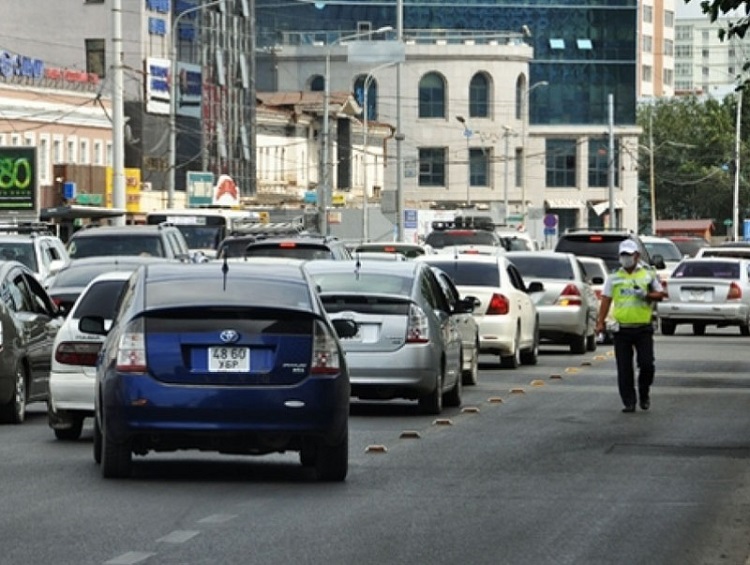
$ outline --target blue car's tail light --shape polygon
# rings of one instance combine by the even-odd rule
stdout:
[[[128,323],[120,339],[117,354],[117,371],[121,372],[138,373],[145,373],[147,369],[144,327],[143,318],[136,318]]]
[[[320,321],[316,320],[313,326],[313,352],[310,370],[311,374],[316,375],[333,375],[340,373],[340,362],[338,348],[335,340],[326,327]]]

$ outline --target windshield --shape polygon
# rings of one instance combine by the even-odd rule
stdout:
[[[98,275],[106,272],[115,271],[134,271],[139,265],[120,263],[98,263],[94,265],[78,266],[73,265],[69,268],[63,269],[57,273],[50,284],[50,288],[75,287],[84,287]]]
[[[509,258],[521,273],[524,279],[551,279],[574,280],[574,273],[570,261],[561,258],[545,256],[510,256]]]
[[[296,244],[275,244],[261,245],[251,244],[244,253],[244,257],[283,257],[312,260],[317,259],[332,259],[332,253],[328,248],[321,246],[296,246]]]
[[[692,239],[672,240],[681,252],[683,254],[688,255],[692,257],[698,252],[698,250],[709,245],[704,239],[700,238],[690,238]]]
[[[37,272],[37,263],[32,243],[16,242],[0,242],[0,260],[14,260],[23,264],[33,271]]]
[[[180,224],[176,226],[182,233],[187,243],[189,249],[196,250],[216,249],[224,234],[224,226],[212,226],[190,225]]]
[[[426,238],[425,243],[435,248],[440,249],[446,246],[461,245],[486,245],[497,246],[498,242],[495,235],[490,232],[479,230],[448,230],[446,231],[434,231],[429,233]]]
[[[73,238],[69,243],[68,252],[71,259],[96,256],[129,255],[164,257],[166,256],[161,239],[158,235],[148,236],[141,235],[137,236],[130,236],[122,234],[107,236],[100,235],[96,236]]]
[[[740,264],[737,262],[713,261],[686,261],[679,265],[672,274],[672,278],[709,278],[736,279],[740,279]]]
[[[666,241],[664,242],[644,242],[645,246],[652,257],[657,254],[661,255],[664,261],[682,261],[683,255],[675,244],[670,241]]]
[[[452,278],[455,284],[459,286],[481,286],[500,287],[500,277],[497,264],[493,263],[475,263],[449,260],[445,261],[434,261],[430,260],[429,264],[440,269]]]
[[[410,296],[412,287],[412,278],[395,276],[391,274],[371,273],[338,272],[336,273],[322,273],[314,274],[313,277],[321,292],[325,293],[348,292],[384,294],[393,294]]]

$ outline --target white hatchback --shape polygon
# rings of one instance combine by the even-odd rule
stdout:
[[[48,408],[48,423],[59,440],[74,440],[80,437],[84,418],[94,416],[94,407],[96,363],[104,336],[86,333],[79,330],[78,325],[80,318],[84,316],[100,316],[110,323],[113,318],[116,305],[121,291],[132,274],[132,271],[116,271],[99,275],[88,284],[75,303],[58,333],[54,342],[49,383]]]
[[[528,289],[519,271],[504,255],[443,255],[419,256],[418,261],[424,261],[440,269],[452,278],[462,297],[474,296],[478,302],[473,312],[479,327],[480,352],[499,355],[503,367],[515,368],[522,364],[536,364],[539,350],[539,315],[529,292],[544,290],[540,282]]]

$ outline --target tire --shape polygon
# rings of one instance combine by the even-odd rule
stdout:
[[[303,467],[314,467],[316,463],[317,457],[317,446],[315,442],[311,440],[305,440],[299,453],[300,462]]]
[[[706,327],[705,324],[701,323],[694,323],[693,326],[693,334],[697,336],[701,336],[705,335],[705,331]]]
[[[571,340],[570,345],[570,352],[573,354],[582,354],[586,353],[587,347],[587,337],[585,333],[580,336],[576,336]]]
[[[316,449],[315,468],[317,478],[319,481],[334,482],[340,482],[345,480],[348,472],[348,426],[341,440],[337,443],[333,445],[329,445],[324,442],[319,442]]]
[[[463,371],[462,374],[463,385],[478,385],[478,367],[479,345],[477,342],[475,345],[473,357],[471,367],[467,370]]]
[[[129,443],[120,443],[112,441],[107,434],[105,420],[105,424],[101,434],[102,438],[101,470],[103,478],[126,478],[130,477],[132,469],[132,452]]]
[[[539,347],[539,337],[538,320],[535,326],[533,342],[532,347],[529,349],[521,352],[521,360],[522,364],[527,365],[535,365],[538,363]]]
[[[460,407],[462,402],[462,376],[458,374],[454,385],[451,390],[446,393],[444,399],[444,405],[451,407]],[[464,365],[462,360],[460,366]]]
[[[596,333],[586,337],[586,351],[591,352],[595,352],[597,348],[597,344]]]
[[[101,464],[102,456],[102,436],[100,427],[98,423],[98,420],[95,415],[94,419],[93,442],[93,454],[94,460],[97,464]]]
[[[65,429],[55,429],[54,432],[57,439],[65,441],[74,441],[80,438],[82,430],[84,417],[80,416],[74,416],[72,422],[72,427]]]
[[[19,424],[23,423],[25,419],[27,399],[27,390],[26,386],[27,382],[26,376],[26,372],[22,364],[18,362],[16,369],[15,379],[13,393],[10,400],[4,405],[0,406],[0,420],[4,423]]]
[[[675,334],[676,326],[674,322],[668,320],[662,319],[660,320],[661,332],[664,335],[670,336]]]
[[[740,330],[740,334],[743,336],[750,336],[750,325],[746,324],[741,324],[739,328]]]
[[[418,401],[420,412],[429,415],[438,415],[442,412],[443,404],[442,386],[443,380],[442,371],[437,380],[435,389],[429,393],[420,397]]]
[[[521,364],[520,337],[520,330],[517,329],[516,334],[514,341],[513,350],[512,354],[508,356],[500,356],[500,363],[502,368],[513,369],[518,368]]]

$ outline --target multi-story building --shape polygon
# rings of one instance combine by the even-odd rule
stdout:
[[[171,165],[176,164],[175,187],[184,190],[186,170],[205,170],[232,176],[243,194],[253,194],[255,190],[254,114],[255,110],[252,18],[245,0],[204,1],[200,0],[122,0],[121,20],[122,54],[113,54],[113,0],[25,0],[3,6],[0,30],[3,48],[21,56],[43,61],[48,66],[94,74],[99,77],[101,92],[109,94],[112,88],[113,65],[122,66],[124,110],[127,121],[125,145],[125,167],[141,168],[143,181],[158,189],[167,187]],[[177,152],[170,156],[170,100],[175,96]],[[172,46],[177,49],[177,69],[171,70]]]
[[[675,88],[675,0],[639,0],[641,5],[639,14],[638,27],[640,40],[639,49],[639,71],[637,84],[638,88],[637,97],[642,98],[673,96]]]
[[[718,33],[724,23],[725,17],[712,23],[706,15],[699,17],[677,17],[675,33],[675,94],[689,94],[706,95],[722,97],[733,91],[742,77],[743,65],[750,55],[750,51],[741,39],[721,40]]]
[[[558,229],[603,224],[602,205],[613,197],[618,226],[637,229],[637,136],[640,130],[635,126],[638,11],[636,0],[603,3],[581,0],[539,2],[524,7],[452,2],[407,5],[403,14],[405,52],[399,93],[393,67],[377,71],[378,119],[394,125],[398,121],[395,100],[401,101],[401,131],[388,142],[385,191],[396,190],[407,208],[427,206],[433,203],[503,202],[508,184],[509,217],[520,213],[527,224],[541,223],[544,213],[556,216]],[[282,10],[274,0],[257,9],[258,44],[269,47],[267,61],[259,59],[257,68],[274,68],[266,76],[274,89],[323,89],[326,57],[330,57],[330,89],[354,91],[374,66],[349,64],[344,54],[341,37],[391,26],[397,21],[395,7],[339,4],[318,8],[306,3]],[[289,35],[285,31],[310,31],[304,49],[293,49],[305,34]],[[489,34],[508,38],[518,45],[480,40]],[[400,137],[403,175],[397,178]],[[524,56],[513,58],[511,49],[525,49]]]

